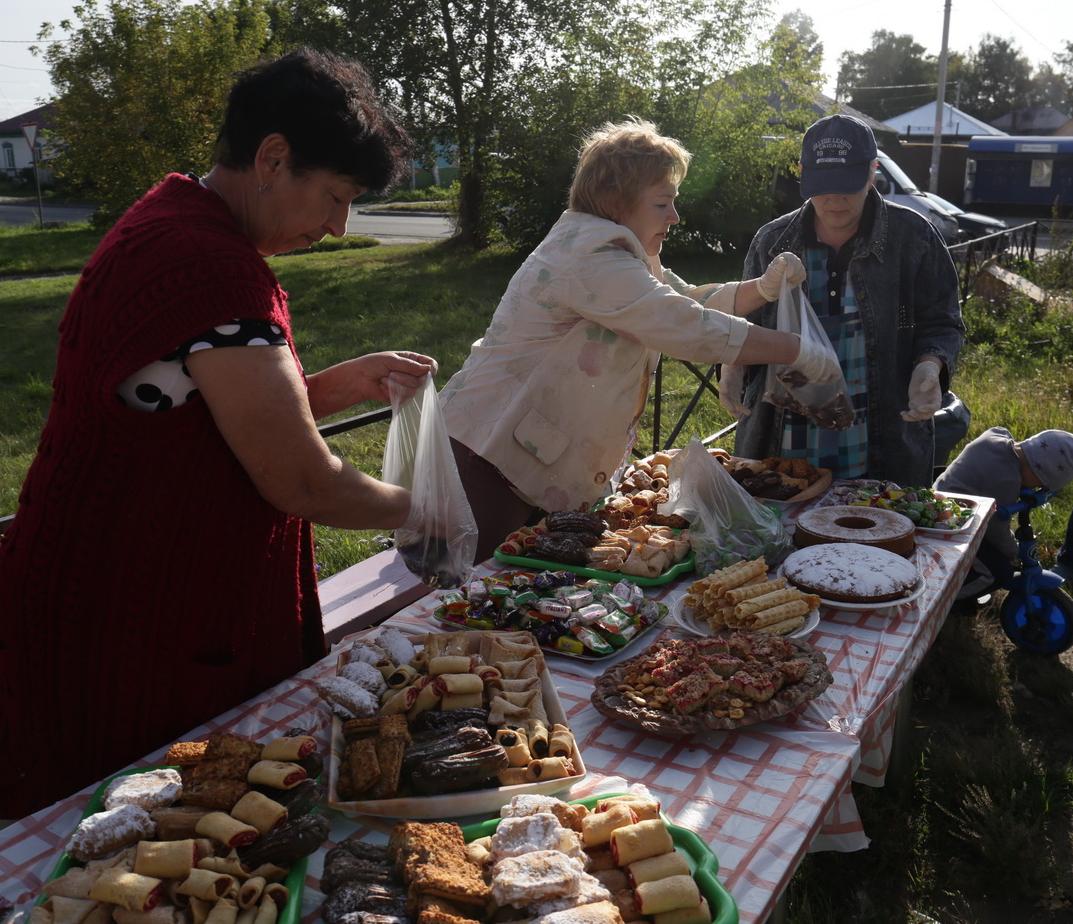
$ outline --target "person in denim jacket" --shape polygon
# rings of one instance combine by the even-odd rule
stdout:
[[[905,486],[930,485],[933,479],[934,435],[932,416],[939,408],[963,340],[957,275],[947,250],[929,222],[915,211],[886,202],[873,187],[877,148],[870,128],[858,119],[837,114],[817,121],[806,131],[802,148],[801,192],[808,199],[802,207],[765,225],[755,235],[745,260],[744,277],[757,277],[781,251],[799,254],[807,271],[806,292],[838,355],[856,412],[854,423],[843,431],[821,430],[803,417],[762,402],[766,367],[727,367],[721,385],[723,404],[738,418],[735,453],[752,459],[773,456],[804,458],[842,478],[870,477],[889,479]],[[752,316],[756,324],[775,327],[776,305],[770,303]]]

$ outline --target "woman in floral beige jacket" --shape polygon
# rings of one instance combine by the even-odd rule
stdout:
[[[478,560],[488,557],[505,535],[541,512],[587,507],[607,492],[609,480],[633,445],[636,423],[644,408],[652,372],[661,353],[699,363],[790,363],[812,381],[831,375],[825,357],[802,349],[798,336],[753,326],[743,316],[775,298],[784,275],[796,286],[805,274],[797,257],[787,254],[775,260],[760,279],[693,287],[660,266],[659,253],[669,230],[679,219],[673,203],[691,157],[676,140],[661,136],[650,122],[630,121],[602,126],[585,140],[570,192],[569,207],[543,241],[514,275],[482,339],[475,342],[467,361],[440,393],[459,469],[480,530]]]

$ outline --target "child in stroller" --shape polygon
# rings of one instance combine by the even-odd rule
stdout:
[[[999,506],[1017,503],[1023,488],[1043,488],[1056,493],[1073,481],[1073,433],[1061,430],[1045,430],[1018,442],[1006,428],[993,427],[969,443],[933,484],[936,490],[993,497]],[[1012,580],[1018,563],[1018,546],[1008,520],[992,517],[974,565],[958,596],[958,600],[979,597],[996,585],[1005,586]],[[1053,570],[1069,581],[1073,574],[1073,516],[1071,516],[1064,542]]]

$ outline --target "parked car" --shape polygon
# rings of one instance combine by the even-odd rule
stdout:
[[[879,165],[876,172],[875,185],[880,194],[889,201],[908,207],[920,213],[930,221],[948,246],[958,243],[963,237],[957,220],[919,189],[897,163],[881,150],[877,155]]]
[[[956,220],[965,240],[969,240],[1000,232],[1007,230],[1008,226],[1004,220],[991,216],[965,210],[934,193],[924,192],[925,196],[949,214]]]

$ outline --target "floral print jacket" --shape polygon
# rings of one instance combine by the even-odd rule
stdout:
[[[747,335],[749,322],[732,314],[736,283],[690,286],[654,261],[650,264],[637,237],[626,227],[587,213],[568,210],[514,275],[482,339],[475,342],[463,367],[444,387],[441,398],[451,436],[497,467],[526,501],[550,511],[587,506],[606,493],[609,480],[632,446],[634,427],[644,407],[651,373],[661,353],[699,363],[734,362]]]

